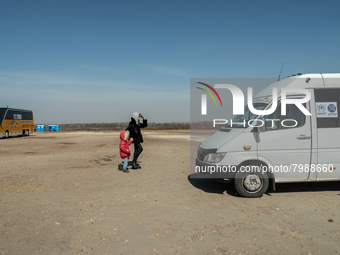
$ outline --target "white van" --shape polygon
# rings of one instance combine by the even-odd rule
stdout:
[[[337,108],[340,104],[340,74],[304,74],[280,80],[267,87],[254,97],[253,106],[257,109],[262,110],[269,109],[272,104],[272,87],[278,87],[278,93],[282,87],[307,89],[311,95],[311,99],[303,105],[312,115],[306,115],[294,104],[286,104],[286,115],[281,115],[281,94],[279,93],[277,108],[272,114],[264,116],[257,116],[251,113],[246,105],[244,115],[235,115],[232,123],[240,123],[232,126],[228,124],[206,140],[199,146],[196,161],[196,172],[204,173],[211,178],[228,181],[232,180],[237,191],[243,197],[260,197],[266,192],[269,186],[275,191],[275,183],[293,182],[340,181],[340,116]],[[289,94],[286,98],[302,98],[306,96],[301,94]],[[257,119],[246,126],[241,124],[241,120],[247,122],[251,119]]]

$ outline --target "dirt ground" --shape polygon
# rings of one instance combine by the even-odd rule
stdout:
[[[239,197],[231,184],[216,183],[210,180],[190,178],[189,164],[190,152],[198,149],[194,145],[190,146],[189,131],[150,132],[144,131],[144,150],[140,157],[141,169],[124,173],[116,169],[121,160],[118,152],[119,136],[118,132],[104,132],[36,133],[28,137],[0,139],[0,254],[205,254],[340,254],[340,182],[279,184],[276,192],[269,192],[260,198],[250,199]]]

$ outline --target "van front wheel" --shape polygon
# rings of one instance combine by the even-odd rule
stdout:
[[[251,170],[252,171],[243,171],[245,172],[240,171],[236,172],[234,180],[234,185],[236,190],[241,196],[246,197],[252,198],[256,197],[260,197],[267,191],[269,184],[269,180],[267,174],[259,171],[255,171]]]

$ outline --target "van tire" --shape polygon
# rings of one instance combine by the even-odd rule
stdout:
[[[250,198],[261,197],[267,191],[269,184],[269,180],[267,174],[259,171],[252,171],[244,172],[239,171],[235,173],[234,181],[234,185],[236,190],[241,196]]]

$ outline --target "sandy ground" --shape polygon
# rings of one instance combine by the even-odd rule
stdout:
[[[195,142],[190,146],[188,130],[176,132],[144,132],[144,151],[140,157],[141,169],[123,173],[117,170],[117,164],[121,161],[118,152],[119,136],[117,132],[37,133],[28,137],[0,139],[0,219],[0,254],[7,254],[215,254],[340,254],[340,182],[296,184],[277,184],[277,191],[266,194],[262,198],[250,199],[238,197],[232,184],[224,184],[202,179],[190,179],[189,163],[190,151],[196,152]]]

